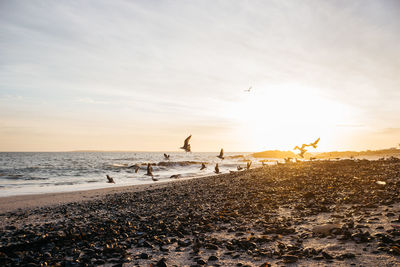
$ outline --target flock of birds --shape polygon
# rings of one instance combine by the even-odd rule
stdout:
[[[191,146],[189,142],[192,136],[193,135],[189,135],[184,141],[184,145],[179,149],[183,149],[186,152],[191,152]],[[146,175],[151,177],[153,181],[157,181],[159,180],[155,178],[153,174],[153,169],[150,163],[147,163],[147,170]],[[226,159],[225,158],[224,156],[224,152],[223,147],[220,151],[219,155],[215,156],[222,160]],[[214,168],[214,172],[217,174],[221,173],[220,172],[218,163],[217,162]],[[127,168],[135,168],[135,173],[139,172],[140,167],[136,164],[129,167]],[[115,183],[114,179],[108,175],[106,175],[107,181],[109,183]],[[200,171],[201,170],[203,170],[207,168],[205,164],[206,163],[201,163]],[[164,153],[164,157],[166,160],[170,160],[170,155]],[[246,169],[250,169],[252,162],[250,161],[251,162],[247,162]],[[178,178],[182,175],[179,174],[175,174],[177,175],[173,175],[169,178]],[[237,166],[237,170],[240,171],[244,169],[243,167],[239,166]]]
[[[319,138],[313,142],[309,144],[302,144],[301,147],[295,146],[293,150],[298,150],[300,151],[298,155],[304,159],[304,153],[308,151],[305,147],[310,147],[317,148],[317,145],[321,138]],[[191,152],[191,146],[189,142],[192,136],[193,135],[189,135],[184,141],[184,145],[179,149],[183,149],[186,152]],[[153,169],[150,163],[147,163],[147,171],[146,175],[151,177],[153,181],[158,181],[153,174]],[[219,158],[219,159],[224,160],[224,151],[222,147],[218,156],[215,156]],[[218,163],[216,163],[214,170],[215,174],[219,174],[220,172]],[[108,183],[115,183],[114,179],[108,175],[106,175]],[[136,164],[129,167],[130,168],[135,168],[135,174],[141,168]],[[246,168],[248,171],[251,167],[252,163],[250,160],[246,165]],[[201,163],[200,171],[207,168],[205,163]],[[169,161],[170,155],[164,153],[164,158]],[[291,162],[292,158],[288,157],[290,158],[285,158],[285,163]],[[170,177],[171,178],[178,178],[182,175],[177,174]],[[245,169],[239,165],[238,164],[237,169],[239,171]],[[316,158],[310,157],[310,161]],[[262,163],[264,167],[264,160]],[[295,162],[298,162],[297,158]],[[230,171],[231,174],[234,171]],[[250,86],[249,90],[252,88]]]
[[[301,147],[295,146],[293,150],[298,150],[300,151],[298,155],[304,159],[304,153],[308,151],[305,147],[310,147],[317,148],[317,145],[321,138],[319,138],[313,142],[309,144],[302,144]],[[184,141],[184,145],[179,149],[183,149],[186,152],[191,152],[191,146],[189,142],[192,136],[193,135],[189,135]],[[147,171],[146,175],[151,177],[153,181],[158,181],[153,174],[153,169],[150,163],[147,163]],[[219,158],[219,159],[224,160],[224,151],[222,147],[218,156],[215,156]],[[214,172],[218,175],[220,172],[218,163],[217,162],[214,168]],[[135,173],[139,172],[140,167],[136,164],[129,167],[130,168],[135,168]],[[115,183],[114,179],[108,175],[106,175],[108,183]],[[246,165],[246,169],[249,170],[251,167],[252,163],[250,160]],[[200,171],[207,168],[205,163],[201,163]],[[170,155],[164,153],[164,158],[169,161]],[[288,157],[290,158],[285,158],[285,163],[291,162],[292,158]],[[177,174],[170,177],[171,178],[178,178],[182,175]],[[238,164],[237,169],[239,171],[245,169],[239,165]],[[316,158],[310,157],[310,161]],[[264,167],[264,160],[262,163]],[[298,162],[297,158],[295,162]],[[230,171],[231,174],[234,171]],[[250,87],[248,90],[252,89]]]
[[[299,153],[298,155],[302,158],[304,158],[304,155],[307,151],[306,147],[312,146],[312,147],[316,148],[320,138],[319,138],[312,143],[308,144],[302,144],[302,147],[296,146],[293,150],[299,149]],[[179,148],[182,149],[186,152],[191,152],[191,146],[189,142],[192,136],[193,135],[189,135],[184,141],[183,146]],[[154,178],[153,169],[150,163],[147,163],[147,171],[146,175],[151,176],[153,181],[158,181],[158,179]],[[221,148],[220,153],[217,157],[222,160],[224,160],[224,150]],[[217,162],[214,168],[214,172],[217,174],[221,173]],[[114,179],[108,175],[106,175],[108,183],[115,183]],[[129,167],[130,168],[135,168],[135,174],[141,168],[136,164]],[[207,168],[205,163],[201,163],[200,171]],[[249,161],[246,166],[247,171],[251,166],[253,162]],[[169,161],[170,155],[164,153],[164,158]],[[252,85],[246,90],[243,91],[250,93],[252,89]],[[285,163],[291,162],[292,158],[285,158]],[[178,178],[182,175],[177,174],[170,177],[171,178]],[[237,169],[239,171],[245,169],[239,165],[238,164]],[[264,166],[264,161],[262,161],[262,165]],[[315,159],[311,157],[310,160]],[[298,162],[297,158],[295,162]],[[234,171],[230,171],[231,173]]]
[[[308,151],[304,148],[311,146],[314,148],[317,148],[317,145],[320,140],[320,138],[319,138],[312,143],[308,144],[302,144],[302,146],[301,147],[297,146],[295,146],[293,150],[299,149],[298,150],[301,152],[298,155],[303,158],[304,158],[305,151],[306,152]]]

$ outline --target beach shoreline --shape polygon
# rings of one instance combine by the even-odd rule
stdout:
[[[302,162],[267,166],[246,171],[140,186],[118,187],[97,190],[29,196],[7,197],[0,203],[10,205],[0,212],[0,265],[24,265],[39,266],[43,264],[58,266],[84,265],[119,266],[223,266],[280,266],[288,264],[315,266],[330,264],[337,266],[362,265],[369,266],[374,265],[393,266],[400,261],[400,197],[398,193],[400,189],[400,159],[388,159],[378,161],[354,160]],[[22,204],[30,202],[29,206],[22,209]]]
[[[21,209],[21,210],[45,207],[49,207],[66,204],[74,202],[77,202],[93,200],[112,194],[116,194],[130,192],[138,192],[153,189],[157,189],[168,186],[172,183],[180,182],[185,180],[194,179],[200,179],[204,177],[191,177],[189,178],[185,178],[173,180],[163,181],[145,184],[117,186],[113,185],[107,188],[88,189],[75,191],[71,192],[72,191],[50,193],[30,194],[7,196],[0,196],[0,213],[9,212]]]

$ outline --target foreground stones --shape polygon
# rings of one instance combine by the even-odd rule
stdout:
[[[375,161],[320,161],[288,164],[261,168],[248,171],[171,183],[168,187],[139,192],[111,194],[99,200],[66,204],[55,207],[16,211],[0,215],[0,220],[6,222],[0,231],[0,266],[38,266],[45,265],[64,266],[119,265],[162,266],[202,266],[206,265],[223,266],[234,264],[240,266],[259,266],[266,264],[305,262],[309,265],[320,261],[358,263],[376,258],[377,261],[395,262],[399,261],[400,245],[399,213],[400,165],[399,159]]]

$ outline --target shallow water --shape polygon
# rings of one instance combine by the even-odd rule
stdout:
[[[257,160],[249,156],[246,152],[226,153],[226,157],[223,161],[216,157],[219,153],[197,152],[193,153],[171,152],[170,160],[165,160],[162,152],[0,152],[0,196],[5,196],[83,190],[117,186],[153,183],[152,178],[146,175],[146,163],[156,164],[153,168],[153,175],[160,181],[169,181],[171,175],[180,174],[182,178],[192,178],[214,174],[214,167],[217,162],[221,172],[226,174],[230,170],[236,170],[237,165],[246,166],[245,158],[253,161],[253,166],[261,165]],[[106,183],[106,173],[115,179],[116,184]],[[135,164],[140,165],[140,170],[136,174],[134,168],[128,168]],[[207,163],[207,169],[200,171],[201,162]],[[233,155],[245,155],[245,157],[228,158]]]

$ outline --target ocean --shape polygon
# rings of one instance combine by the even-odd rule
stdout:
[[[195,152],[191,153],[179,152],[167,152],[171,155],[169,160],[164,159],[163,152],[0,152],[0,197],[8,196],[60,192],[64,192],[132,185],[156,183],[146,174],[146,163],[152,163],[154,177],[160,181],[174,180],[169,176],[180,174],[180,179],[195,178],[214,174],[215,163],[219,163],[221,173],[227,173],[231,170],[236,170],[238,165],[246,167],[246,160],[252,160],[252,167],[262,165],[259,161],[251,157],[248,152],[225,153],[226,158],[222,160],[216,157],[220,153],[214,152]],[[106,174],[114,178],[115,184],[107,183]],[[129,167],[136,164],[140,166],[139,172],[135,173],[135,169]],[[200,170],[201,162],[205,162],[207,167],[205,170]]]

